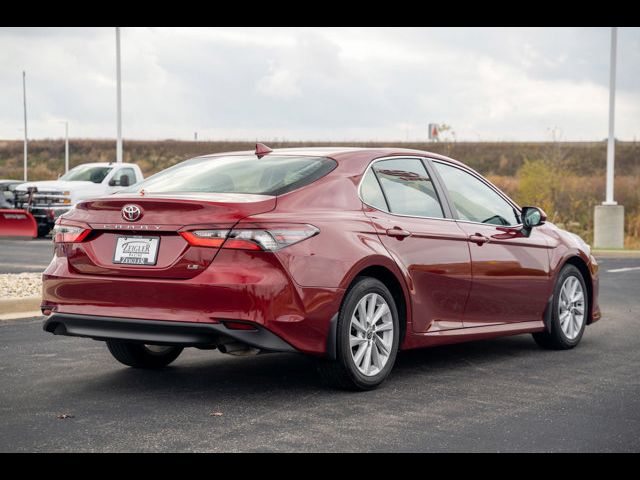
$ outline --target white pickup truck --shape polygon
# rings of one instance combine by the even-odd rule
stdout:
[[[16,207],[28,210],[34,217],[38,225],[38,237],[46,236],[53,227],[56,219],[80,201],[103,196],[113,193],[143,180],[143,175],[137,164],[109,162],[82,164],[71,169],[57,180],[53,181],[40,181],[23,183],[15,188],[16,198]]]

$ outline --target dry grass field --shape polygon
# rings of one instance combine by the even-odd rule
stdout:
[[[604,199],[606,142],[552,142],[528,143],[458,142],[452,143],[362,142],[338,143],[316,142],[265,142],[272,147],[344,145],[373,147],[380,146],[395,146],[425,150],[447,155],[462,161],[489,178],[520,204],[538,205],[545,209],[552,221],[584,237],[589,242],[593,241],[593,207]],[[127,140],[124,144],[124,160],[138,164],[147,176],[188,158],[208,153],[251,149],[255,145],[251,142],[231,141],[202,142],[194,141],[141,141]],[[618,142],[616,149],[616,201],[625,206],[626,226],[626,248],[640,248],[640,142]],[[29,178],[33,180],[54,179],[63,172],[64,141],[47,139],[31,141],[29,145]],[[115,159],[115,140],[70,140],[70,166],[93,161],[110,161]],[[0,178],[22,178],[22,141],[0,141]]]

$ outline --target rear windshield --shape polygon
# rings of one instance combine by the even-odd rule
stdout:
[[[139,184],[122,192],[136,192],[142,189],[150,193],[177,192],[236,193],[272,195],[280,195],[313,182],[330,172],[337,165],[333,159],[319,157],[302,157],[269,155],[259,159],[255,155],[249,156],[228,156],[192,159],[181,163],[158,173]]]

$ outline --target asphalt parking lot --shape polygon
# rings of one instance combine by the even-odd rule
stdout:
[[[189,349],[167,370],[151,372],[126,368],[114,361],[100,341],[54,336],[42,331],[40,318],[0,321],[0,451],[358,451],[640,451],[640,258],[606,258],[600,260],[603,320],[588,328],[578,349],[561,352],[540,350],[528,335],[400,353],[393,375],[379,390],[359,394],[326,389],[320,382],[309,359],[294,354],[275,354],[244,358],[228,356],[217,352]],[[39,241],[24,247],[30,265],[48,264],[50,243]],[[24,261],[0,244],[0,271]],[[73,417],[58,420],[63,413]]]
[[[34,272],[42,272],[50,262],[53,252],[52,239],[49,237],[30,240],[24,240],[0,238],[0,274],[9,273]]]

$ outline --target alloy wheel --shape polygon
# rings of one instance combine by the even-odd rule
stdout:
[[[585,318],[584,311],[584,293],[582,285],[576,276],[570,276],[565,279],[560,290],[560,297],[558,303],[558,315],[561,328],[564,334],[568,339],[573,340],[579,335]]]
[[[392,314],[388,304],[382,296],[376,293],[369,293],[359,301],[351,318],[349,341],[353,361],[359,372],[366,376],[373,376],[379,373],[385,366],[391,353],[393,343],[394,329]]]

